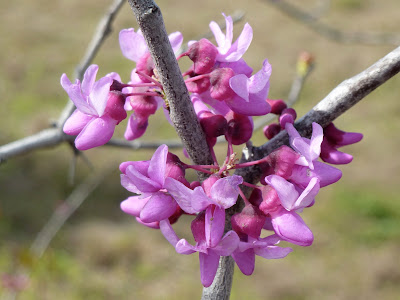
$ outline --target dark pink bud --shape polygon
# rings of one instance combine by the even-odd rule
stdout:
[[[270,99],[266,99],[266,101],[271,107],[271,113],[279,115],[281,115],[282,111],[287,108],[287,106],[285,102],[281,99],[275,100]]]
[[[192,222],[191,224],[191,228],[193,236],[196,242],[200,243],[201,242],[205,241],[205,212],[203,211],[201,212],[200,212]]]
[[[275,189],[274,189],[270,186],[264,186],[261,188],[262,192],[262,202],[259,207],[260,211],[261,211],[266,215],[270,213],[271,212],[275,211],[279,208],[281,203],[277,193]]]
[[[127,116],[127,114],[124,108],[125,98],[125,96],[119,92],[115,91],[110,91],[109,94],[105,110],[105,114],[107,114],[113,119],[118,121],[118,123],[125,119]]]
[[[237,114],[232,111],[225,116],[228,122],[228,129],[226,135],[230,138],[233,145],[240,145],[247,142],[251,138],[253,131],[253,124],[251,120],[248,116]]]
[[[361,133],[347,132],[340,130],[335,127],[333,123],[331,123],[326,127],[325,127],[323,131],[324,133],[324,138],[325,138],[332,144],[336,146],[341,146],[353,144],[358,142],[362,139],[363,135]]]
[[[267,164],[262,164],[263,171],[262,180],[259,181],[263,184],[266,184],[264,178],[268,175],[274,174],[282,177],[287,179],[291,176],[294,165],[299,156],[300,155],[289,147],[284,145],[279,148],[271,153],[266,160]]]
[[[211,97],[217,100],[221,101],[230,99],[236,95],[230,86],[229,81],[236,74],[233,70],[229,68],[219,68],[214,70],[210,74],[210,79],[211,87],[210,91]]]
[[[261,189],[257,188],[254,188],[248,200],[253,205],[257,207],[260,205],[263,199],[262,198],[262,193]]]
[[[287,108],[283,110],[281,115],[279,118],[280,126],[283,128],[285,128],[286,123],[290,123],[293,124],[295,119],[297,118],[297,116],[296,111],[292,108]]]
[[[228,125],[227,120],[222,115],[218,115],[214,114],[211,112],[204,112],[200,114],[199,119],[200,119],[200,123],[207,137],[217,137],[221,135],[224,135],[227,129]]]
[[[194,189],[196,187],[201,186],[201,183],[198,181],[194,181],[190,183],[190,189]]]
[[[146,96],[141,95],[137,96],[132,96],[129,98],[131,107],[135,112],[136,115],[142,118],[148,118],[148,117],[156,112],[158,106],[157,101],[154,96]]]
[[[151,77],[154,75],[154,64],[150,53],[146,53],[138,60],[136,66],[136,70],[145,74]],[[140,79],[144,82],[148,82],[150,81],[146,78],[140,75],[139,74]]]
[[[279,124],[275,123],[272,123],[264,127],[263,131],[266,138],[271,139],[278,134],[281,130],[281,126]]]
[[[231,219],[232,226],[233,230],[239,234],[239,236],[247,235],[257,239],[260,235],[263,227],[265,223],[266,217],[257,207],[250,204],[247,204],[244,208],[240,213],[234,215]]]
[[[189,186],[190,185],[188,181],[186,180],[185,175],[185,170],[183,165],[178,156],[169,152],[168,152],[167,156],[166,165],[166,170],[165,175],[166,177],[170,177],[179,181],[187,186]]]
[[[196,42],[189,47],[188,51],[181,55],[180,57],[184,56],[188,56],[192,60],[194,64],[193,69],[195,73],[200,74],[205,74],[210,72],[214,66],[218,52],[217,48],[209,41],[204,38],[197,42]]]

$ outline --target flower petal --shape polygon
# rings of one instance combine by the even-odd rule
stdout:
[[[290,210],[294,209],[294,206],[299,194],[296,190],[293,184],[289,182],[285,179],[279,176],[275,175],[270,175],[265,178],[265,181],[276,190],[277,193],[283,207],[290,211]]]
[[[148,223],[152,222],[159,221],[166,219],[173,215],[177,208],[177,204],[173,198],[169,195],[160,192],[152,194],[152,195],[140,213],[140,219],[145,222]]]
[[[159,222],[159,226],[161,231],[164,236],[173,247],[175,248],[179,240],[179,239],[172,227],[168,219],[166,219]]]
[[[219,263],[219,260],[220,256],[216,254],[211,251],[207,254],[199,252],[200,269],[201,275],[201,281],[204,287],[209,287],[212,283],[215,277]]]
[[[88,96],[89,96],[90,93],[96,80],[96,76],[98,71],[98,66],[94,64],[91,64],[87,69],[84,74],[81,87],[83,95]]]
[[[232,253],[232,257],[243,274],[248,276],[252,274],[254,272],[255,264],[255,254],[253,249],[247,249],[246,251],[242,252],[241,252],[237,250]]]
[[[148,175],[149,177],[160,185],[160,187],[163,187],[165,179],[165,174],[167,157],[168,153],[168,146],[164,144],[160,146],[159,146],[153,155],[150,161],[150,164],[148,170]]]
[[[149,201],[150,197],[143,198],[139,196],[132,196],[120,203],[121,210],[128,214],[132,215],[136,217],[139,217],[141,211],[148,201]]]
[[[69,135],[78,135],[87,124],[89,122],[94,118],[93,116],[82,113],[80,110],[76,109],[72,114],[66,121],[64,124],[63,129],[64,132]]]
[[[220,241],[224,232],[225,220],[225,211],[223,208],[219,208],[218,206],[211,205],[207,207],[205,215],[205,233],[206,243],[207,247],[215,247]]]
[[[148,52],[148,50],[143,36],[139,33],[135,33],[133,28],[128,29],[124,29],[120,31],[119,36],[119,41],[121,50],[123,55],[127,58],[133,61],[137,62],[144,54]]]
[[[94,118],[85,126],[81,132],[77,137],[75,141],[75,145],[77,149],[82,150],[87,150],[99,146],[106,144],[111,138],[114,132],[117,121],[107,116],[104,116],[100,118]]]
[[[239,193],[239,186],[243,181],[243,177],[236,175],[225,177],[217,180],[211,188],[210,192],[212,200],[220,206],[226,209],[232,206],[236,203]]]

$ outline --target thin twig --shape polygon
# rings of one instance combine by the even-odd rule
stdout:
[[[384,44],[391,45],[400,45],[400,38],[399,34],[389,33],[354,32],[343,32],[338,29],[333,27],[318,20],[316,16],[300,9],[297,7],[283,0],[262,0],[274,6],[292,18],[304,24],[317,33],[326,38],[342,43],[362,44],[369,45],[380,45]]]
[[[74,104],[69,100],[59,117],[58,121],[54,124],[53,128],[49,128],[35,134],[7,144],[0,147],[0,164],[9,158],[13,157],[42,148],[51,147],[55,146],[65,141],[73,140],[74,138],[63,133],[62,128],[64,124],[75,108]],[[101,20],[90,43],[84,56],[76,69],[76,78],[82,79],[84,72],[91,63],[106,38],[112,32],[112,22],[125,0],[115,0],[112,5],[108,8],[107,12]]]

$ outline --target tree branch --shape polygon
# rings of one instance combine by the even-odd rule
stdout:
[[[185,147],[189,155],[195,164],[211,164],[213,160],[203,132],[195,114],[186,85],[181,74],[179,67],[168,38],[160,9],[152,0],[128,0],[131,7],[135,15],[151,54],[157,71],[157,74],[165,92],[170,109],[170,116],[175,128]]]
[[[349,33],[341,31],[327,24],[320,22],[316,16],[304,11],[289,3],[283,0],[263,0],[274,6],[290,17],[304,24],[312,30],[325,37],[332,40],[343,43],[348,43],[372,45],[380,45],[384,44],[393,45],[399,45],[400,41],[400,37],[398,34],[390,33],[378,33],[356,32]]]

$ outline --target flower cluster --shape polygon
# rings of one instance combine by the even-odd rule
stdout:
[[[254,73],[242,57],[252,41],[252,28],[247,23],[234,43],[232,18],[224,15],[226,22],[226,33],[214,22],[209,23],[218,46],[205,39],[189,42],[187,51],[177,56],[178,60],[187,57],[192,61],[191,67],[182,73],[191,96],[193,106],[206,137],[215,162],[211,165],[190,165],[183,162],[163,144],[157,149],[150,160],[123,162],[120,166],[122,187],[135,194],[121,203],[121,209],[126,213],[134,216],[138,222],[146,226],[159,229],[178,253],[186,255],[199,252],[201,281],[204,286],[209,286],[213,282],[221,256],[232,256],[241,271],[247,275],[253,274],[256,255],[269,259],[283,258],[291,252],[291,248],[277,246],[282,241],[302,246],[310,246],[313,241],[313,234],[299,214],[305,209],[314,205],[315,198],[321,188],[338,181],[342,174],[340,170],[328,164],[344,164],[352,161],[352,156],[336,149],[357,142],[362,138],[362,134],[341,132],[331,124],[324,129],[314,122],[311,139],[300,136],[294,126],[297,113],[281,100],[268,100],[269,82],[271,67],[267,60],[263,62],[260,70]],[[162,87],[158,80],[152,59],[140,30],[127,29],[120,32],[119,40],[123,55],[136,63],[128,83],[122,83],[119,75],[113,72],[96,81],[97,66],[91,65],[86,72],[82,84],[78,79],[73,85],[64,73],[61,78],[61,84],[77,108],[65,124],[64,133],[77,135],[75,144],[78,149],[84,150],[105,144],[111,139],[116,126],[127,117],[127,111],[131,111],[124,137],[130,141],[143,135],[147,127],[149,118],[161,106],[168,115]],[[289,146],[283,146],[260,160],[238,164],[232,146],[247,143],[253,134],[253,117],[270,113],[279,115],[279,123],[270,124],[263,130],[267,138],[272,138],[282,130],[286,130],[290,138]],[[184,214],[194,217],[191,226],[194,243],[178,237],[172,226]],[[257,164],[263,173],[260,184],[245,182],[242,177],[231,173],[234,169],[245,168]],[[218,163],[213,149],[218,136],[224,136],[228,145],[227,155],[222,164]],[[244,200],[244,208],[229,220],[232,230],[226,231],[226,210],[235,205],[239,196]],[[209,177],[201,183],[197,181],[189,182],[185,177],[187,168],[206,173]],[[172,48],[177,54],[183,40],[182,35],[177,31],[169,36]],[[247,199],[242,190],[243,185],[254,189]]]

